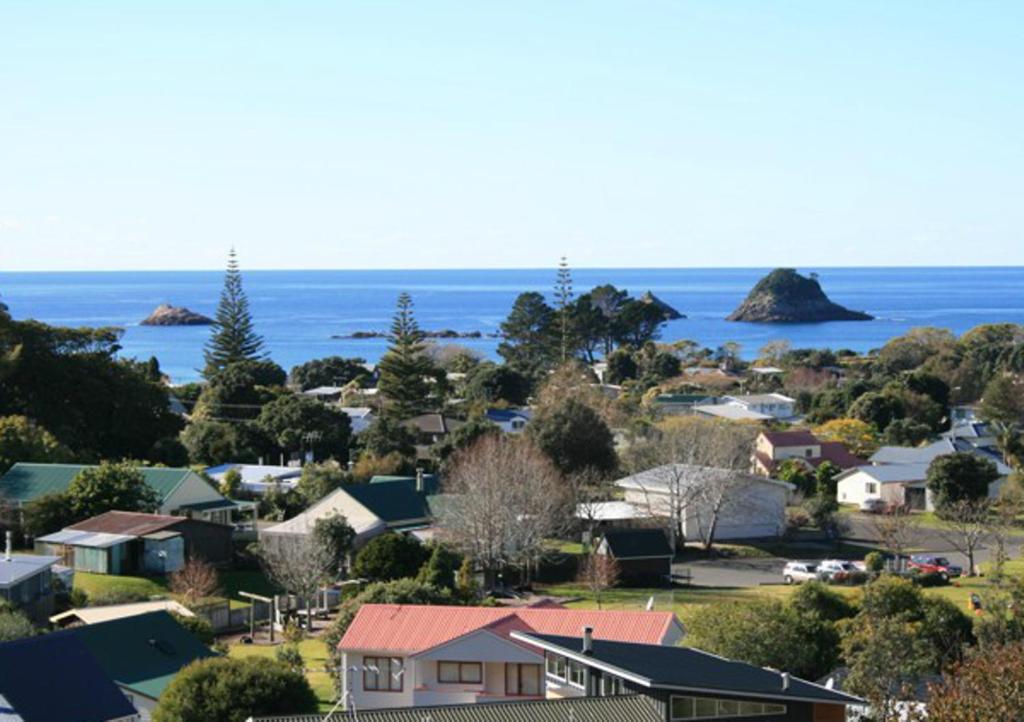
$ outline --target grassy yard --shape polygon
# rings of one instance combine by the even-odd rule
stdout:
[[[673,611],[682,619],[701,611],[702,607],[719,603],[764,598],[786,599],[797,587],[780,584],[737,588],[702,587],[648,588],[629,589],[619,588],[608,590],[602,594],[602,609],[644,609],[652,596],[655,610]],[[953,580],[950,586],[923,588],[923,594],[944,597],[955,603],[966,614],[969,610],[968,604],[972,593],[984,594],[993,587],[987,577],[964,578]],[[540,592],[548,595],[574,598],[567,606],[578,608],[597,608],[597,603],[592,591],[575,583],[548,585]],[[1006,574],[1019,577],[1024,576],[1024,558],[1009,561],[1006,567]],[[859,600],[862,593],[860,588],[837,585],[831,588],[853,600]]]
[[[309,638],[299,643],[299,651],[303,658],[306,676],[318,698],[321,712],[329,711],[335,704],[334,696],[335,692],[332,680],[324,668],[326,660],[326,648],[321,638]],[[273,658],[280,645],[248,645],[236,644],[229,647],[229,656],[239,658],[258,656]]]
[[[74,588],[83,590],[91,599],[120,593],[143,596],[165,596],[169,594],[168,583],[166,577],[136,577],[99,574],[76,571],[74,575]]]
[[[145,577],[123,576],[76,572],[74,578],[74,587],[83,590],[92,599],[121,594],[135,596],[153,597],[170,595],[169,582],[167,577]],[[279,591],[260,571],[246,571],[226,570],[219,573],[221,596],[229,600],[233,608],[249,605],[238,596],[238,591],[247,591],[265,596],[269,596]]]

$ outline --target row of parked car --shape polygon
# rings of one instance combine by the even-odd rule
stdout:
[[[789,561],[783,571],[783,578],[786,584],[795,584],[807,581],[844,582],[857,575],[867,571],[864,561],[850,561],[835,559],[828,559],[819,561]],[[922,574],[938,574],[946,578],[953,578],[961,576],[963,572],[961,567],[951,563],[949,559],[941,556],[922,554],[905,558],[905,564],[898,566],[902,569]]]

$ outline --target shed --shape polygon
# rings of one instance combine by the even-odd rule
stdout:
[[[618,563],[620,579],[622,583],[639,585],[665,583],[671,574],[671,567],[674,554],[663,529],[616,529],[608,530],[598,547],[598,553],[609,556]]]

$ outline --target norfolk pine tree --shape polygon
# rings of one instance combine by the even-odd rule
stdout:
[[[255,332],[247,297],[242,286],[242,279],[234,249],[229,252],[228,265],[213,327],[213,333],[204,350],[205,364],[204,375],[208,378],[232,363],[248,360],[255,360],[264,357],[264,339]]]
[[[397,310],[391,328],[389,348],[378,364],[380,375],[378,387],[385,401],[387,411],[396,418],[403,419],[417,415],[427,410],[430,388],[427,379],[432,370],[432,365],[425,352],[424,338],[414,317],[412,299],[406,292],[399,296]]]

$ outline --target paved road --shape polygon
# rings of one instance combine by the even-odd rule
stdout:
[[[674,574],[691,573],[694,586],[725,587],[751,587],[763,584],[776,584],[782,582],[782,571],[788,559],[777,557],[767,558],[702,560],[673,564]],[[933,553],[947,557],[954,563],[966,567],[967,563],[966,556],[956,551],[953,544],[937,529],[921,526],[912,545],[914,549]],[[843,541],[868,547],[876,545],[877,540],[871,516],[863,514],[850,514],[850,529]],[[1010,545],[1009,552],[1011,557],[1019,556],[1024,548],[1024,535],[1018,535]],[[977,550],[975,560],[979,564],[989,561],[992,554],[991,545],[986,544]],[[808,554],[804,558],[825,558],[830,555],[824,547],[820,554]]]

